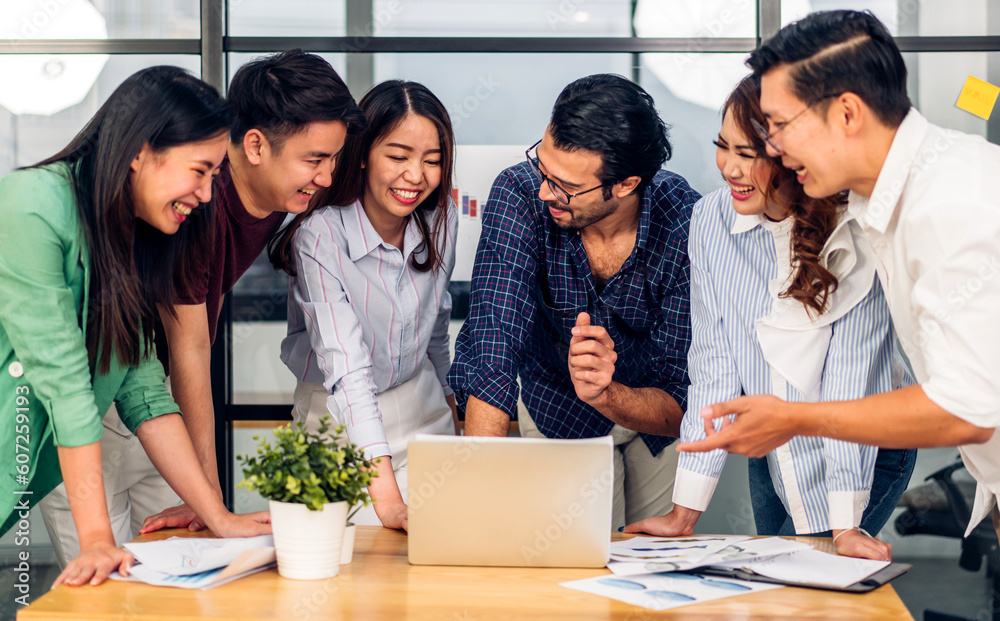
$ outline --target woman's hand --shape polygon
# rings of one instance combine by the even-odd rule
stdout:
[[[376,512],[384,527],[394,529],[400,529],[408,532],[408,509],[405,503],[401,501],[386,507],[382,512]]]
[[[863,533],[856,529],[845,531],[834,530],[832,534],[836,537],[835,546],[838,555],[881,561],[891,561],[892,546],[888,543],[880,541]]]
[[[53,588],[65,584],[71,586],[79,586],[88,582],[94,586],[103,583],[113,571],[117,570],[124,576],[128,576],[129,570],[134,562],[134,558],[131,553],[115,546],[113,541],[102,541],[81,549],[80,555],[70,563],[60,574],[53,583]]]
[[[408,530],[408,513],[407,506],[401,495],[392,466],[391,459],[388,455],[374,460],[374,465],[378,475],[373,479],[368,491],[374,502],[374,509],[383,526],[388,528]]]

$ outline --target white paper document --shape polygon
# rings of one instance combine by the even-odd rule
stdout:
[[[744,536],[694,536],[677,538],[661,538],[639,537],[611,543],[611,561],[607,566],[614,574],[627,575],[671,571],[684,571],[700,567],[711,566],[738,561],[749,561],[811,548],[808,544],[775,537],[756,539]]]
[[[271,535],[249,538],[229,538],[219,539],[174,537],[161,541],[125,544],[125,548],[135,556],[136,561],[127,579],[116,572],[110,576],[115,579],[144,582],[152,585],[199,589],[211,588],[275,565],[276,561],[273,539]]]
[[[722,577],[683,573],[698,568],[745,572],[780,581],[803,585],[842,589],[864,580],[891,563],[839,556],[814,550],[807,544],[777,537],[753,538],[738,536],[693,536],[673,538],[641,537],[612,542],[609,568],[613,574],[560,584],[565,587],[607,597],[653,610],[661,610],[753,592],[777,588],[783,585],[741,579],[735,576]]]
[[[829,554],[812,549],[806,549],[761,559],[737,561],[720,564],[713,564],[713,567],[740,569],[762,576],[788,582],[837,588],[844,588],[861,581],[888,566],[891,562],[869,560]]]
[[[681,573],[659,573],[625,577],[610,575],[561,583],[565,587],[614,599],[653,610],[662,610],[749,593],[781,588],[781,585],[740,581],[727,578],[710,578]]]
[[[750,538],[746,536],[700,536],[665,538],[643,536],[621,541],[612,542],[610,550],[612,560],[631,562],[641,562],[687,560],[696,560]]]

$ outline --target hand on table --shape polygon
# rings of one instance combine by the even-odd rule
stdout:
[[[855,528],[838,536],[840,531],[832,531],[837,538],[835,544],[838,555],[882,561],[891,561],[891,555],[892,547],[890,543],[880,541],[863,533]]]
[[[677,505],[671,511],[663,516],[652,517],[627,525],[622,532],[629,533],[644,533],[663,537],[686,536],[693,534],[694,527],[702,512]]]
[[[783,445],[796,435],[796,421],[789,411],[789,403],[770,395],[755,395],[736,399],[703,408],[700,413],[704,420],[706,439],[680,444],[678,450],[688,452],[705,452],[720,448],[729,452],[754,457],[763,457],[772,450]],[[714,426],[714,419],[735,414],[736,420],[724,420],[718,432]]]
[[[155,515],[147,517],[139,530],[139,534],[145,534],[165,528],[181,528],[186,527],[193,532],[205,529],[206,525],[188,505],[182,504],[178,506],[169,508]]]
[[[614,350],[615,345],[605,328],[591,325],[590,316],[586,313],[580,313],[577,318],[576,325],[572,330],[573,335],[570,342],[568,361],[570,377],[577,395],[584,402],[590,404],[599,399],[611,383],[615,370],[617,355]]]
[[[268,511],[263,511],[245,514],[237,514],[227,513],[219,525],[209,527],[218,536],[223,538],[230,537],[248,537],[271,534],[272,532],[270,515]]]
[[[392,529],[400,529],[408,532],[408,509],[406,503],[398,502],[387,507],[381,512],[376,512],[384,527]]]
[[[113,571],[117,570],[124,576],[128,576],[129,570],[134,562],[132,554],[114,545],[113,541],[97,543],[82,549],[80,555],[70,563],[60,574],[53,583],[53,588],[65,584],[71,586],[78,586],[88,583],[95,586],[104,582]]]

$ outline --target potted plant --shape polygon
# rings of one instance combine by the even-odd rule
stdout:
[[[371,503],[366,490],[377,473],[358,447],[346,440],[343,426],[339,425],[330,433],[331,416],[322,417],[316,431],[301,423],[294,423],[275,429],[275,446],[263,439],[255,456],[239,456],[245,478],[238,486],[249,491],[255,491],[268,500],[279,571],[282,577],[307,580],[322,579],[337,575],[349,507]]]

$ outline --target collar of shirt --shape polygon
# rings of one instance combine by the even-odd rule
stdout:
[[[332,207],[341,211],[345,229],[352,234],[347,235],[348,245],[347,251],[351,260],[355,262],[372,252],[381,245],[390,250],[400,251],[384,241],[371,223],[359,200],[355,201],[351,206],[340,208]],[[408,221],[404,237],[402,253],[405,260],[420,243],[420,236],[412,216]]]
[[[768,219],[761,214],[749,215],[745,215],[737,213],[731,231],[732,235],[736,235],[750,231],[758,226],[762,226],[774,235],[785,234],[790,234],[792,218],[788,217],[783,220],[776,222]]]
[[[565,248],[569,249],[574,262],[580,270],[586,272],[585,280],[588,293],[593,300],[606,299],[619,289],[619,280],[621,275],[627,273],[634,265],[639,255],[646,247],[649,234],[651,211],[651,188],[646,187],[640,202],[640,218],[637,229],[635,244],[632,251],[615,274],[609,279],[599,294],[593,274],[590,270],[590,259],[584,246],[579,230],[570,230],[559,227],[549,218],[542,214],[549,228],[559,228]],[[543,202],[543,209],[547,209]]]
[[[879,173],[871,197],[866,198],[853,191],[849,192],[849,203],[848,210],[863,227],[874,229],[881,233],[885,232],[897,208],[908,177],[928,130],[929,123],[916,109],[911,108],[896,132],[890,149]]]

